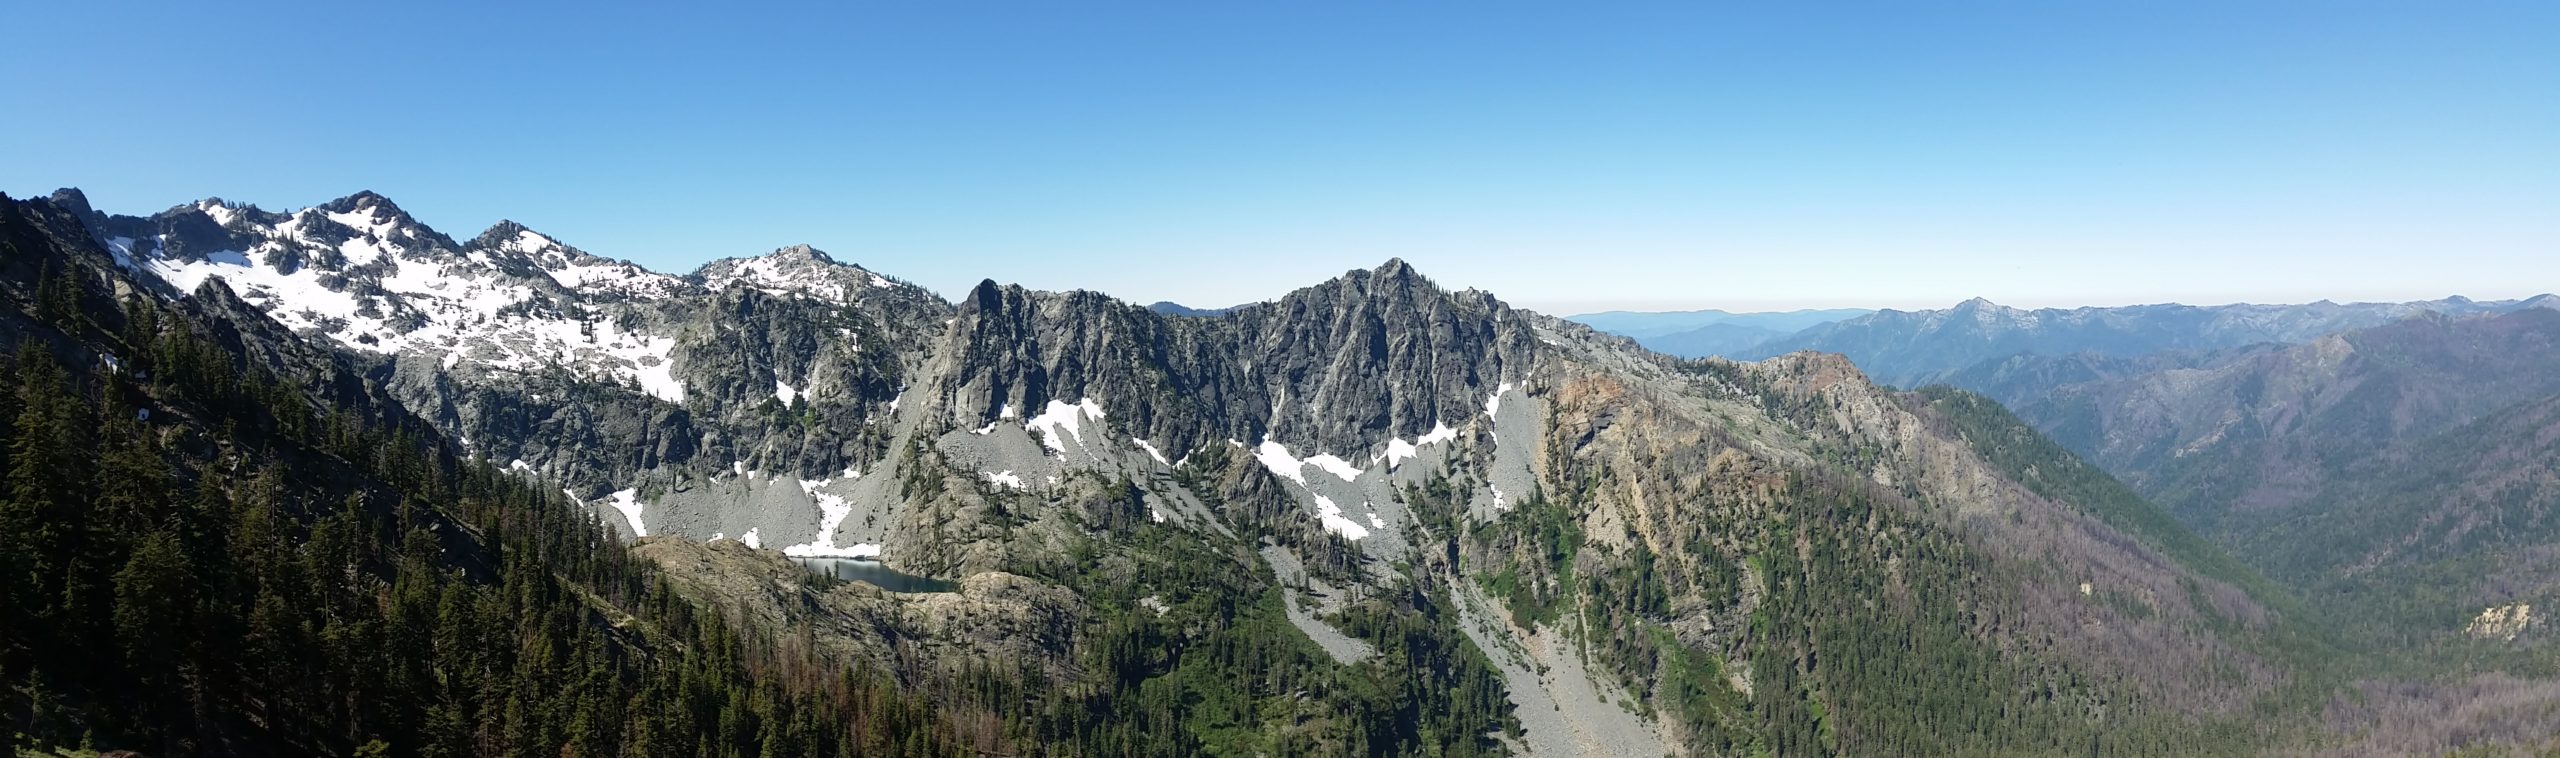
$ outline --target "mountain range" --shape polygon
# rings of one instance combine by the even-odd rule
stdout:
[[[1754,359],[1811,349],[1846,355],[1879,380],[1906,388],[1939,381],[1977,364],[2023,353],[2058,356],[2084,354],[2126,359],[2167,351],[2205,351],[2268,343],[2296,344],[2343,331],[2385,324],[2424,312],[2458,316],[2560,306],[2560,296],[2544,295],[2525,300],[2480,302],[2457,296],[2435,301],[2384,303],[2189,306],[2176,304],[2029,310],[2001,306],[1976,297],[1947,310],[1886,311],[1814,327],[1743,351],[1737,358]]]
[[[2356,598],[2413,617],[2407,624],[2371,625],[2370,633],[2414,638],[2409,629],[2454,629],[2486,610],[2521,603],[2551,606],[2560,578],[2542,555],[2552,546],[2551,508],[2560,502],[2551,413],[2560,403],[2560,310],[2532,308],[2464,318],[2429,313],[2385,325],[2326,336],[2298,346],[2229,356],[2197,366],[2118,374],[2064,384],[2021,406],[2022,416],[2275,576],[2326,595]]]
[[[1859,317],[1874,312],[1866,309],[1812,309],[1782,312],[1736,313],[1711,310],[1668,312],[1613,311],[1570,316],[1569,320],[1633,339],[1650,350],[1686,358],[1737,354],[1752,347],[1821,324]]]
[[[1399,259],[1257,303],[1181,316],[1090,292],[1037,292],[986,280],[955,301],[804,246],[713,262],[681,277],[590,254],[512,222],[458,243],[370,192],[287,213],[209,199],[143,217],[106,214],[69,190],[0,207],[10,305],[0,324],[29,351],[12,372],[94,392],[21,387],[6,471],[38,483],[75,395],[148,454],[117,459],[205,495],[83,528],[141,535],[67,562],[112,602],[42,601],[95,630],[173,621],[157,598],[187,587],[210,618],[334,641],[294,686],[320,717],[213,697],[204,665],[173,681],[118,634],[54,635],[12,624],[5,670],[25,740],[174,745],[178,752],[603,752],[999,754],[2233,754],[2280,750],[2380,750],[2449,733],[2532,745],[2552,731],[2511,717],[2554,700],[2425,688],[2403,659],[2371,660],[2316,599],[2275,581],[2070,451],[2109,436],[2046,436],[1989,398],[1945,387],[1906,392],[1869,380],[1859,357],[1795,351],[1754,362],[1679,359],[1473,291],[1448,291]],[[156,526],[163,511],[277,526],[236,560],[248,583],[155,572],[165,555],[234,542]],[[2175,312],[2236,343],[2155,340],[2197,351],[2250,344],[2294,316]],[[248,519],[257,485],[215,471],[287,470],[312,505]],[[809,572],[855,558],[940,584],[906,593]],[[1942,336],[2049,318],[1972,303],[1923,331]],[[1889,310],[1808,329],[1844,344],[1883,344]],[[74,509],[10,510],[25,535],[72,529]],[[2151,334],[2108,316],[2057,314],[2081,334]],[[82,688],[50,659],[157,689]],[[253,386],[257,410],[216,412],[207,392]],[[490,639],[542,640],[495,659],[474,643],[480,624]],[[569,670],[596,672],[593,686],[551,694]],[[2499,644],[2532,656],[2540,638],[2499,633]],[[2382,706],[2465,714],[2425,722]],[[280,593],[288,575],[320,588]]]

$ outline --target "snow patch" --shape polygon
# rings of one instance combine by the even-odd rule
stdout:
[[[797,557],[864,557],[859,551],[866,546],[860,545],[840,549],[835,544],[835,533],[853,509],[841,496],[819,492],[819,488],[830,484],[831,480],[798,480],[803,491],[815,499],[822,513],[822,518],[818,533],[813,542],[784,548],[785,555]],[[878,546],[872,544],[867,555],[877,557]]]
[[[229,226],[236,215],[236,211],[220,203],[207,201],[199,203],[199,209],[221,226]]]
[[[1266,437],[1255,450],[1256,458],[1276,475],[1304,485],[1306,481],[1303,471],[1304,466],[1312,465],[1347,482],[1355,480],[1361,473],[1360,467],[1330,453],[1321,453],[1305,459],[1300,459],[1290,453],[1286,446]]]
[[[643,518],[644,505],[636,501],[636,489],[624,489],[613,492],[610,496],[610,505],[624,515],[636,537],[649,537]]]
[[[1105,417],[1102,408],[1089,396],[1072,405],[1056,400],[1050,400],[1040,415],[1029,420],[1025,425],[1026,430],[1041,433],[1045,446],[1063,455],[1067,447],[1058,434],[1063,429],[1068,437],[1074,439],[1081,447],[1081,422],[1087,415],[1098,422]]]
[[[1025,489],[1025,485],[1019,475],[1010,470],[995,472],[981,472],[981,476],[990,483],[1018,490]]]
[[[1302,470],[1304,463],[1291,454],[1284,445],[1266,437],[1256,449],[1256,458],[1275,475],[1303,485],[1306,483]]]
[[[1305,464],[1313,465],[1347,482],[1355,480],[1361,473],[1360,468],[1334,455],[1327,453],[1316,455],[1304,460]]]
[[[132,246],[135,242],[134,238],[126,237],[116,237],[105,240],[113,259],[118,266],[130,270],[136,269],[138,265],[132,251]]]
[[[1393,438],[1388,442],[1386,450],[1380,457],[1387,465],[1390,470],[1395,469],[1402,461],[1418,457],[1420,447],[1454,441],[1458,433],[1442,422],[1435,422],[1433,429],[1411,442],[1407,442],[1401,438]]]
[[[1171,465],[1159,450],[1147,440],[1131,437],[1132,442],[1138,446],[1151,457],[1163,465]]]
[[[752,528],[738,538],[738,541],[752,549],[760,549],[760,537],[759,532],[760,528]]]
[[[785,407],[791,404],[801,395],[801,391],[794,387],[777,379],[775,383],[775,396]]]
[[[630,373],[646,393],[671,403],[682,404],[686,393],[686,387],[672,375],[672,363],[670,354],[676,342],[671,338],[650,336],[632,358],[635,369]]]
[[[1369,534],[1368,528],[1343,516],[1343,510],[1330,499],[1321,495],[1316,495],[1315,500],[1318,507],[1320,524],[1328,531],[1335,532],[1355,541],[1363,538]]]
[[[1394,470],[1404,460],[1416,457],[1418,453],[1416,445],[1399,437],[1390,439],[1383,454],[1377,459],[1384,461],[1390,470]]]

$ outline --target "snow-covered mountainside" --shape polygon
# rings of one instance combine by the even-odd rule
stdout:
[[[669,402],[683,403],[687,387],[674,373],[677,336],[669,323],[645,317],[654,304],[707,298],[737,286],[780,296],[852,302],[890,290],[909,298],[932,295],[802,245],[762,256],[716,260],[687,277],[653,272],[631,262],[596,256],[507,220],[462,244],[411,217],[388,199],[366,191],[314,207],[281,213],[211,198],[144,218],[96,216],[100,237],[126,265],[146,270],[185,293],[216,277],[287,326],[362,352],[431,357],[449,370],[466,366],[509,374],[551,369],[628,384]]]

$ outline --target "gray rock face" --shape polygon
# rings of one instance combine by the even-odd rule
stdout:
[[[712,262],[681,278],[583,252],[508,220],[460,244],[369,191],[287,214],[210,199],[145,218],[110,216],[68,203],[127,266],[185,290],[217,280],[245,294],[238,302],[369,364],[387,392],[487,460],[558,481],[626,535],[736,536],[752,531],[771,546],[876,554],[911,565],[957,569],[973,551],[900,547],[900,535],[930,535],[981,498],[1068,488],[1083,473],[1137,481],[1159,479],[1194,459],[1222,476],[1220,512],[1178,487],[1147,515],[1225,531],[1243,523],[1305,553],[1316,568],[1346,569],[1353,553],[1399,556],[1408,548],[1393,491],[1401,465],[1494,420],[1487,401],[1536,369],[1541,329],[1565,325],[1516,311],[1481,292],[1446,293],[1400,260],[1255,305],[1175,316],[1087,292],[1042,293],[984,283],[957,304],[804,246]],[[1525,454],[1510,454],[1500,479],[1525,488]],[[960,486],[958,500],[917,497],[931,479]],[[1330,534],[1368,543],[1351,553]]]
[[[1230,438],[1253,446],[1265,438],[1342,455],[1377,452],[1391,437],[1426,434],[1435,424],[1469,418],[1504,377],[1520,378],[1533,366],[1537,344],[1526,317],[1482,293],[1443,293],[1399,260],[1211,318],[1168,317],[1091,293],[1052,295],[982,284],[961,304],[952,368],[927,386],[949,410],[949,421],[967,426],[993,419],[1006,406],[1035,409],[1051,399],[1107,398],[1116,423],[1171,453]]]

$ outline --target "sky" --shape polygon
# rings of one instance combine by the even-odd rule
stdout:
[[[956,297],[982,278],[1211,307],[1252,302],[1401,256],[1445,287],[1483,289],[1540,311],[1942,307],[1976,295],[2019,306],[2521,297],[2560,289],[2560,2],[2300,2],[1674,3],[550,3],[24,3],[0,27],[0,190],[19,197],[77,185],[104,211],[141,214],[209,196],[288,210],[371,188],[456,238],[509,218],[590,251],[671,272],[802,242]]]

